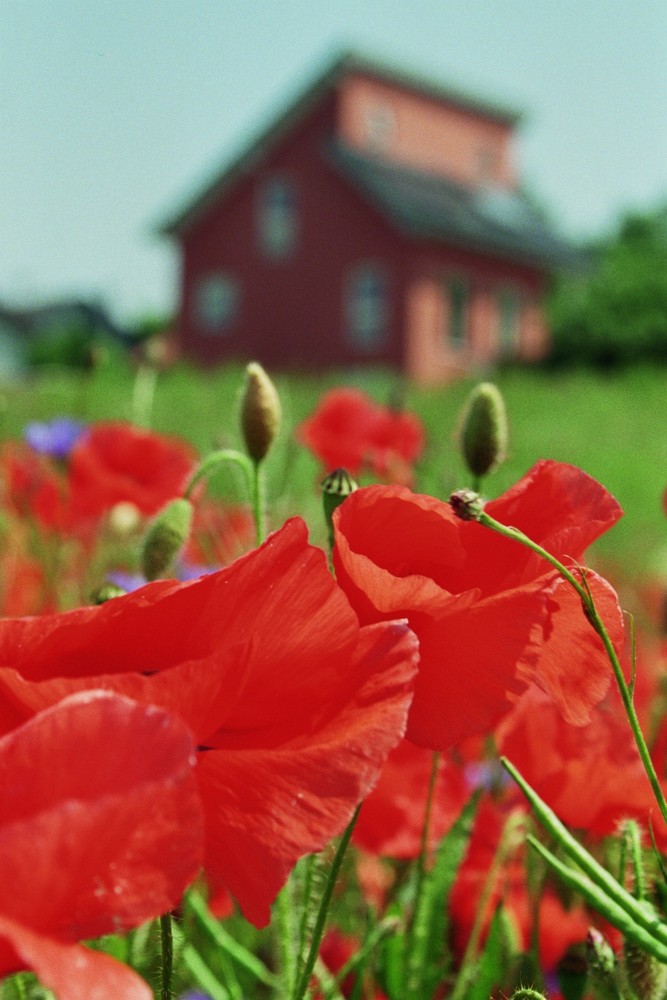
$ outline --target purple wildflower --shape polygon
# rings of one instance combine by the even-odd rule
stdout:
[[[28,423],[24,429],[24,438],[30,447],[40,454],[44,454],[60,460],[67,458],[71,450],[85,429],[85,424],[68,417],[60,417],[45,422],[37,421]]]

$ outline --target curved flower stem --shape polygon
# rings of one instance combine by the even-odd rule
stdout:
[[[170,1000],[174,997],[172,986],[173,964],[173,932],[170,913],[162,915],[159,919],[161,942],[161,970],[160,993],[160,1000]]]
[[[223,449],[210,453],[200,464],[192,475],[186,486],[183,495],[188,500],[194,488],[202,479],[209,477],[220,468],[223,463],[230,462],[239,466],[244,474],[249,494],[252,496],[254,492],[253,484],[254,480],[253,464],[251,459],[241,452],[231,449]]]
[[[619,659],[606,629],[600,617],[582,571],[583,583],[579,582],[571,571],[552,555],[518,529],[502,524],[482,511],[475,520],[482,525],[511,540],[517,541],[545,559],[573,588],[580,598],[587,618],[593,628],[600,637],[611,665],[638,751],[663,819],[667,824],[667,803],[654,767],[634,706],[631,687],[626,682]]]
[[[360,803],[355,810],[351,820],[341,837],[333,859],[318,911],[310,947],[303,970],[297,984],[293,1000],[302,1000],[306,995],[311,976],[318,956],[327,916],[333,892],[342,864],[347,849],[363,803]]]
[[[256,539],[258,546],[264,540],[265,532],[264,503],[264,486],[261,462],[255,461],[243,453],[232,449],[223,449],[210,453],[199,465],[186,485],[183,495],[185,499],[189,499],[195,487],[202,479],[210,477],[216,471],[226,462],[230,462],[240,467],[244,475],[253,513],[256,532]]]
[[[667,927],[651,907],[634,898],[609,872],[598,863],[570,832],[511,763],[501,756],[501,762],[525,795],[540,823],[554,839],[567,857],[581,872],[569,869],[536,841],[533,845],[549,864],[573,885],[572,879],[577,880],[577,890],[616,926],[623,930],[626,935],[642,934],[641,947],[648,940],[659,953],[651,952],[663,962],[667,957]],[[532,843],[535,838],[527,837]]]

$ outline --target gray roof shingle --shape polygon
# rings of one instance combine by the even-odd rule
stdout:
[[[496,188],[472,188],[435,174],[406,167],[337,144],[329,147],[325,154],[335,169],[400,230],[410,236],[479,251],[547,268],[571,265],[575,262],[575,252],[570,244],[558,235],[527,198],[518,192]]]

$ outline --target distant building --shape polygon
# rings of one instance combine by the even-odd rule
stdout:
[[[482,369],[504,357],[538,360],[549,347],[540,301],[549,272],[568,258],[569,250],[519,190],[513,159],[514,132],[519,116],[514,112],[353,55],[345,55],[326,69],[255,142],[162,229],[179,241],[182,252],[180,304],[176,325],[183,353],[205,363],[254,358],[271,368],[389,363],[419,382],[438,382],[469,371]]]
[[[76,299],[67,299],[20,308],[0,304],[0,380],[7,380],[25,375],[36,364],[53,362],[82,368],[93,362],[93,346],[105,339],[115,340],[128,347],[132,342],[131,334],[114,323],[103,308],[95,304]]]

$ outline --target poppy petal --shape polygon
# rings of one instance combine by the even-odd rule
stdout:
[[[34,971],[41,983],[55,993],[59,1000],[108,1000],[111,996],[126,1000],[151,1000],[153,993],[146,983],[132,970],[104,953],[88,949],[78,944],[66,943],[36,932],[18,923],[0,915],[0,941],[9,946],[17,964],[6,971],[29,968]]]
[[[201,810],[193,768],[193,738],[180,721],[153,707],[147,708],[120,697],[93,691],[72,697],[35,717],[0,740],[0,913],[36,930],[72,941],[133,927],[174,907],[201,865]]]
[[[363,629],[354,663],[361,680],[346,704],[311,731],[278,747],[212,750],[201,755],[198,772],[207,825],[206,867],[215,889],[222,882],[234,893],[247,919],[260,927],[269,921],[269,907],[299,856],[319,850],[345,827],[355,807],[374,786],[385,758],[403,735],[417,660],[417,640],[403,623],[386,623]]]

